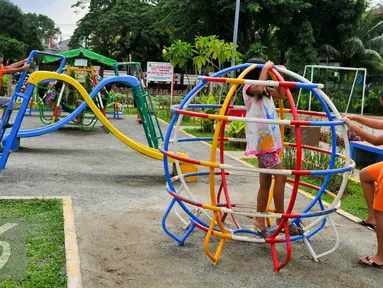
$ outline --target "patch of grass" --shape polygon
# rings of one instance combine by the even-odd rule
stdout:
[[[61,200],[51,199],[40,200],[0,200],[0,218],[5,219],[12,219],[23,218],[25,222],[27,231],[26,255],[27,259],[27,275],[26,279],[21,281],[9,280],[0,282],[0,287],[61,287],[65,288],[67,283],[66,276],[66,268],[64,233],[64,224],[62,202]]]
[[[127,115],[137,115],[137,109],[133,107],[125,107],[124,110],[124,114]],[[112,107],[108,107],[107,109],[106,107],[106,112],[114,112],[114,108]]]
[[[170,122],[173,116],[173,115],[171,112],[169,115],[169,110],[156,110],[157,114],[157,117],[168,123]],[[195,119],[192,117],[187,117],[185,116],[183,117],[182,126],[200,126],[199,122]]]
[[[359,183],[350,179],[346,191],[347,195],[344,195],[341,200],[342,204],[341,209],[359,218],[364,219],[367,217],[367,206],[365,202],[363,191]],[[301,176],[301,181],[320,187],[323,183],[321,179],[319,179],[314,176]],[[242,158],[242,160],[251,164],[256,167],[258,167],[258,162],[256,158]],[[304,191],[314,196],[317,195],[317,191],[313,189],[302,186],[298,187]],[[327,195],[322,195],[322,200],[323,200],[329,203],[332,203],[334,199]],[[333,190],[329,192],[334,192]]]
[[[198,129],[194,129],[186,128],[187,129],[183,129],[186,133],[190,134],[196,137],[213,137],[215,133],[211,132],[202,132],[202,131]],[[230,142],[225,142],[224,147],[225,151],[245,151],[242,149],[237,147],[233,147]],[[212,144],[212,141],[204,141],[210,144]],[[218,147],[219,149],[219,145],[218,143]]]
[[[133,107],[125,107],[124,110],[125,115],[137,115],[137,109]]]
[[[256,167],[258,167],[258,159],[254,157],[255,158],[242,158],[240,159]]]
[[[351,194],[350,196],[343,197],[342,202],[342,209],[362,219],[366,219],[368,212],[367,205],[365,201],[364,194],[360,183],[350,180],[349,179],[348,189],[347,187],[347,192]]]
[[[343,196],[341,201],[342,203],[341,209],[349,213],[362,219],[365,219],[367,216],[367,206],[364,197],[363,191],[361,187],[360,183],[356,182],[350,179],[345,193],[349,194]],[[323,184],[321,180],[315,177],[310,177],[305,176],[301,177],[301,181],[318,186],[319,188]],[[313,189],[302,186],[299,188],[313,195],[317,195],[317,191]],[[333,203],[333,198],[323,194],[322,199],[323,200],[329,203]]]

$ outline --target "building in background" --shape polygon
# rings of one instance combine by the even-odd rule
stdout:
[[[66,40],[61,41],[60,46],[60,50],[61,52],[68,51],[69,49],[68,44],[69,46],[70,39],[66,39]]]

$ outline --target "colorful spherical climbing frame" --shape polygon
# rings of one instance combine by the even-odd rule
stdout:
[[[173,198],[163,218],[162,224],[165,231],[181,245],[196,227],[206,232],[204,244],[205,252],[216,265],[227,239],[270,245],[275,271],[278,271],[288,263],[292,255],[292,242],[302,240],[315,261],[337,250],[340,240],[332,215],[342,206],[340,201],[347,184],[349,175],[355,164],[350,158],[348,138],[344,124],[337,109],[326,94],[322,91],[323,85],[313,83],[293,72],[281,67],[270,69],[271,81],[248,80],[243,78],[253,69],[261,69],[264,65],[243,64],[220,71],[210,77],[200,77],[200,82],[185,98],[179,106],[171,107],[174,113],[163,144],[160,149],[164,156],[164,168],[167,179],[167,191]],[[230,121],[260,123],[280,125],[282,137],[286,124],[294,128],[296,143],[283,143],[284,146],[295,150],[295,169],[286,170],[254,168],[225,164],[225,142],[246,142],[246,139],[234,139],[225,137],[225,128]],[[230,196],[230,185],[228,185],[228,177],[236,177],[236,175],[248,175],[253,176],[259,173],[280,174],[288,176],[287,182],[292,184],[291,196],[285,213],[274,213],[270,206],[265,214],[256,212],[256,206],[247,204],[232,203]],[[245,108],[233,105],[236,92],[240,84],[253,84],[274,87],[284,87],[290,109],[284,109],[282,99],[279,103],[280,120],[230,116],[233,111]],[[213,137],[186,138],[179,130],[184,116],[207,119],[215,122]],[[201,90],[210,83],[215,82],[232,84],[223,104],[192,104]],[[302,126],[314,126],[331,130],[331,150],[302,144]],[[290,88],[299,89],[308,89],[322,105],[324,112],[314,112],[297,110]],[[177,152],[184,152],[186,143],[197,141],[212,141],[210,159],[203,160],[181,157]],[[327,251],[318,254],[313,247],[312,238],[324,228],[327,221],[334,231],[335,245]],[[329,159],[328,170],[303,170],[302,166],[306,153],[318,153],[328,155]],[[265,217],[270,224],[271,219],[282,219],[281,224],[270,231],[268,238],[263,238],[252,228],[252,217]],[[318,191],[306,208],[299,213],[293,212],[298,193],[299,187],[307,187]],[[194,176],[209,177],[209,190],[203,198],[200,190],[196,195],[186,180]],[[180,220],[185,231],[182,236],[178,236],[167,227],[167,219],[172,210]],[[331,175],[341,174],[343,178],[339,191],[335,193],[326,190]],[[207,170],[195,173],[182,174],[179,163],[196,164]],[[289,219],[304,229],[305,234],[297,236],[290,236],[287,228]],[[322,175],[324,180],[320,187],[303,182],[300,177],[309,177]],[[337,153],[336,136],[337,129],[343,135],[345,156]],[[284,243],[287,251],[283,261],[279,260],[276,248],[277,243]],[[176,160],[177,176],[172,176],[169,167],[169,158]],[[235,79],[221,77],[233,71],[244,71]],[[210,249],[212,236],[219,238],[219,243],[214,252]],[[322,199],[324,195],[330,196],[333,200],[327,207]],[[284,80],[280,73],[298,81],[290,82]],[[215,114],[200,111],[201,109],[216,110]],[[301,120],[302,117],[313,117],[315,121]],[[285,119],[285,114],[289,114],[289,119]],[[271,205],[272,194],[269,200]]]

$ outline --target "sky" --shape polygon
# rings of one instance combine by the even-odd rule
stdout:
[[[86,10],[82,10],[78,13],[75,13],[76,9],[72,8],[71,9],[71,5],[77,2],[76,0],[9,0],[18,6],[25,13],[30,13],[43,14],[49,17],[56,23],[56,27],[59,27],[62,33],[62,40],[69,39],[72,35],[76,27],[76,22],[82,18],[86,14]]]
[[[80,19],[86,14],[86,10],[82,10],[78,13],[74,13],[76,9],[71,8],[71,5],[77,2],[76,0],[9,0],[13,3],[20,7],[24,13],[31,13],[42,14],[46,15],[52,19],[60,29],[62,33],[62,40],[68,39],[72,36],[74,31],[76,27],[76,22]],[[372,4],[382,3],[382,0],[372,0]]]

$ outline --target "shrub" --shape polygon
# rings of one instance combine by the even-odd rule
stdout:
[[[235,138],[244,139],[245,137],[245,133],[246,123],[240,122],[231,122],[229,126],[226,127],[227,136],[230,138]],[[246,148],[246,142],[230,142],[230,146],[238,148]]]
[[[318,152],[307,150],[303,150],[302,170],[328,170],[330,165],[331,155],[326,154]],[[284,168],[294,170],[292,169],[296,169],[296,148],[290,147],[284,147],[283,154],[283,164]],[[331,192],[336,193],[339,191],[342,181],[343,175],[337,174],[331,176],[326,188],[328,190]],[[342,168],[344,164],[343,160],[336,158],[334,165],[334,169]],[[317,176],[309,176],[320,180],[320,183],[323,183],[326,177],[325,175],[319,175]],[[293,139],[286,139],[291,143],[295,143]],[[328,131],[330,135],[332,134]]]
[[[200,125],[202,133],[203,132],[213,132],[214,130],[214,121],[213,121],[209,119],[202,118],[198,118],[198,121]],[[217,104],[218,100],[214,95],[210,94],[206,96],[201,96],[197,101],[201,104]],[[202,113],[211,114],[215,114],[217,113],[217,109],[211,108],[200,109]]]

